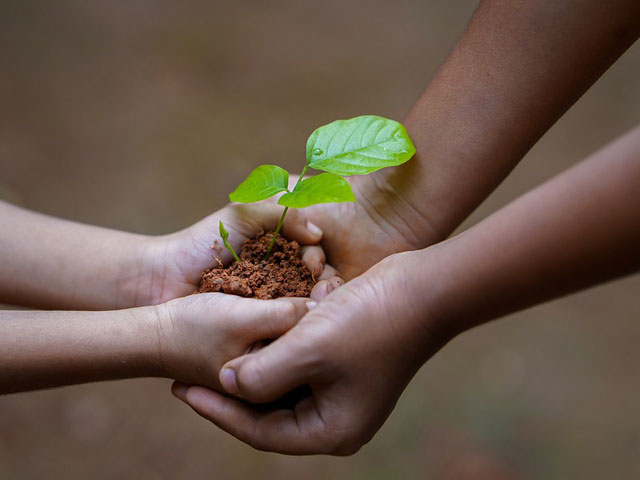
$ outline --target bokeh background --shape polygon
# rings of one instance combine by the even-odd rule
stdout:
[[[111,2],[3,0],[0,4],[0,197],[31,209],[75,220],[148,234],[166,233],[187,226],[224,204],[228,192],[255,166],[269,161],[296,170],[303,160],[306,137],[314,127],[334,119],[372,112],[401,120],[449,52],[475,7],[476,1],[287,0],[229,2],[115,1]],[[150,478],[294,478],[563,479],[640,478],[640,279],[636,276],[556,301],[476,329],[456,339],[422,369],[379,434],[357,456],[295,458],[257,452],[216,429],[169,395],[169,380],[139,380],[90,385],[0,398],[0,478]],[[513,174],[464,225],[468,226],[618,136],[640,120],[640,45],[635,45],[533,149]]]

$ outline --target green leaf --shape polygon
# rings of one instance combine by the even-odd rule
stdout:
[[[415,148],[403,125],[398,122],[382,117],[371,115],[365,115],[346,120],[338,120],[317,129],[312,133],[307,142],[306,153],[308,165],[313,168],[341,175],[366,174],[385,167],[396,166],[406,162],[415,154]]]
[[[255,168],[243,182],[228,196],[232,202],[249,203],[257,202],[268,198],[280,192],[288,190],[289,173],[285,170],[275,165],[265,165]]]
[[[228,241],[229,235],[229,233],[225,228],[222,222],[223,221],[219,221],[219,232],[222,239],[224,245],[231,253],[236,261],[240,262],[240,259]]]
[[[293,191],[285,194],[279,199],[278,203],[283,206],[297,208],[302,208],[321,203],[330,203],[353,202],[356,200],[352,190],[348,182],[339,175],[331,173],[325,173],[304,179],[295,187]]]

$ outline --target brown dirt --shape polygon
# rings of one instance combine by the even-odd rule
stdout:
[[[315,282],[311,273],[301,259],[300,247],[297,242],[288,240],[279,235],[268,260],[264,261],[268,246],[273,236],[272,232],[267,233],[261,232],[257,237],[245,241],[239,254],[241,261],[232,263],[229,267],[214,267],[203,272],[199,288],[197,293],[210,292],[220,292],[261,299],[272,299],[282,297],[308,297]]]

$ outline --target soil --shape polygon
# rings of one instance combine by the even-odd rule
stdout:
[[[225,268],[221,265],[207,270],[203,272],[199,288],[197,293],[210,292],[220,292],[261,299],[272,299],[282,297],[308,297],[315,282],[311,273],[301,259],[300,246],[297,242],[285,239],[282,235],[278,236],[268,260],[263,261],[273,236],[272,232],[261,232],[255,237],[245,241],[239,254],[241,262],[234,262],[229,266]]]

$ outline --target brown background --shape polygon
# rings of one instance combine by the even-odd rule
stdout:
[[[300,169],[307,134],[316,126],[337,118],[374,113],[401,119],[447,55],[475,6],[475,1],[337,1],[152,2],[4,1],[0,5],[0,196],[19,205],[62,217],[149,234],[171,232],[199,219],[225,203],[226,195],[253,166],[267,162]],[[542,306],[477,329],[457,339],[423,368],[378,436],[355,457],[340,459],[326,457],[292,458],[257,452],[214,428],[169,395],[169,380],[148,380],[105,383],[0,398],[0,478],[437,478],[637,478],[640,474],[640,375],[638,276]],[[544,137],[512,175],[466,224],[473,223],[523,192],[569,166],[634,125],[640,118],[640,48],[638,44]]]

